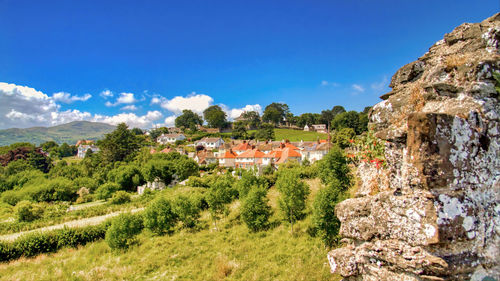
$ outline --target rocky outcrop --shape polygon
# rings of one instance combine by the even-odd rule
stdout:
[[[403,67],[393,76],[390,86],[392,91],[382,96],[383,101],[374,106],[370,114],[370,127],[378,138],[385,140],[385,166],[379,170],[365,164],[358,167],[360,186],[357,198],[347,200],[337,205],[336,213],[342,223],[340,233],[344,238],[344,246],[329,253],[328,258],[332,271],[340,273],[347,280],[482,280],[488,276],[500,281],[500,99],[493,73],[500,71],[500,13],[480,23],[461,25],[435,44],[418,60]]]

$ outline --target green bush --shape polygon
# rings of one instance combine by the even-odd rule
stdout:
[[[98,200],[99,199],[107,199],[111,197],[113,193],[120,189],[120,186],[117,184],[113,182],[108,182],[110,183],[106,183],[97,188],[95,194]]]
[[[140,170],[136,166],[132,165],[125,166],[121,166],[115,169],[111,170],[108,174],[108,179],[116,183],[124,190],[130,191],[134,191],[137,187],[137,186],[141,185],[145,182],[142,174]]]
[[[219,218],[219,217],[227,212],[226,204],[230,203],[234,197],[236,190],[232,188],[232,176],[225,176],[223,177],[218,177],[211,185],[206,195],[206,200],[208,204],[210,212],[215,223]]]
[[[113,219],[110,227],[106,230],[105,240],[109,247],[113,249],[125,249],[135,242],[135,236],[140,233],[143,227],[142,220],[138,215],[134,215],[129,213],[125,213],[119,215]]]
[[[342,188],[339,183],[333,183],[328,186],[320,190],[316,196],[313,205],[313,213],[312,217],[313,225],[316,231],[316,234],[320,237],[327,247],[333,246],[339,239],[338,233],[340,226],[340,222],[335,214],[335,207],[343,198]]]
[[[173,202],[173,208],[174,212],[178,219],[182,222],[184,226],[189,227],[194,227],[197,223],[200,216],[201,209],[202,205],[202,199],[198,196],[192,196],[188,197],[183,195],[178,195]]]
[[[2,198],[1,196],[2,201],[12,206],[14,206],[23,199],[24,194],[16,190],[9,190],[2,193]]]
[[[16,204],[14,211],[16,217],[19,222],[29,222],[37,219],[42,217],[44,212],[43,208],[41,208],[37,205],[29,201],[25,200],[23,200]]]
[[[280,172],[276,184],[277,189],[280,193],[280,197],[278,203],[284,220],[288,221],[291,225],[292,233],[293,231],[293,226],[296,221],[303,218],[306,205],[306,200],[309,193],[310,193],[309,186],[300,179],[300,176],[295,169],[286,169]]]
[[[334,183],[339,183],[342,190],[346,190],[351,184],[351,178],[350,171],[347,160],[342,151],[339,147],[334,147],[322,160],[318,161],[318,175],[321,180],[322,184],[328,185]]]
[[[144,212],[144,225],[146,228],[159,235],[170,232],[175,225],[177,221],[177,216],[170,201],[162,197],[159,197],[149,204],[146,208]]]
[[[248,194],[244,200],[241,207],[241,215],[242,219],[251,231],[257,231],[265,229],[267,227],[269,218],[271,215],[271,209],[268,204],[268,200],[266,196],[267,192],[266,188],[260,187],[253,187]]]
[[[123,191],[116,191],[118,192],[114,193],[110,201],[112,205],[113,204],[123,204],[131,201],[131,197],[130,196],[127,192]]]

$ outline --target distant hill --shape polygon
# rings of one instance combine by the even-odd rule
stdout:
[[[94,140],[102,138],[104,134],[109,133],[115,129],[115,126],[103,123],[90,122],[86,121],[75,121],[70,123],[49,127],[35,127],[22,129],[18,128],[15,128],[0,130],[0,146],[3,146],[18,142],[27,142],[34,143],[38,145],[47,141],[54,141],[60,144],[65,142],[71,145],[82,139],[89,139]]]

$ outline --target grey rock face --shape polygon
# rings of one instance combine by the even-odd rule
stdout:
[[[500,72],[500,13],[480,23],[461,25],[431,47],[427,53],[416,61],[401,68],[393,77],[390,85],[393,91],[381,97],[384,101],[374,106],[370,114],[370,127],[378,138],[386,140],[385,158],[387,165],[381,170],[376,170],[365,164],[358,166],[360,188],[356,198],[347,200],[337,205],[336,213],[342,223],[340,232],[345,238],[345,246],[330,252],[328,258],[332,271],[340,273],[347,280],[481,280],[489,276],[500,281],[500,97],[495,88],[494,72]]]

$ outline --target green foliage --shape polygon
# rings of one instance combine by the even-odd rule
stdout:
[[[247,126],[244,121],[238,121],[233,124],[233,129],[231,134],[232,138],[237,139],[248,139]]]
[[[151,141],[156,142],[157,138],[161,135],[164,134],[168,134],[169,132],[167,128],[165,127],[159,127],[161,128],[156,128],[150,131],[150,135],[149,136],[151,139]]]
[[[242,114],[242,117],[245,119],[244,124],[245,125],[249,127],[251,129],[258,128],[261,123],[261,120],[259,115],[258,112],[254,111],[247,111]]]
[[[161,235],[170,232],[175,225],[177,221],[177,216],[172,205],[171,201],[163,197],[159,197],[149,204],[146,208],[143,215],[144,219],[144,226],[151,231],[156,234]]]
[[[186,183],[187,186],[196,187],[201,187],[206,188],[210,187],[209,182],[207,179],[209,179],[208,177],[200,178],[202,177],[194,176],[190,176],[188,179],[188,181]]]
[[[219,105],[213,105],[205,109],[203,113],[205,121],[206,121],[209,127],[214,128],[222,128],[226,125],[227,121],[226,119],[227,115],[222,109]]]
[[[340,130],[343,128],[351,128],[355,130],[356,134],[360,134],[367,130],[368,119],[366,114],[355,112],[357,111],[350,111],[348,112],[344,112],[336,115],[332,122],[332,127],[336,130]]]
[[[105,240],[108,245],[111,249],[126,249],[135,242],[136,235],[140,233],[143,227],[143,223],[140,216],[128,213],[124,213],[119,215],[113,219],[110,227],[106,230]]]
[[[343,200],[343,190],[341,185],[337,182],[333,182],[326,187],[321,189],[316,196],[313,205],[313,213],[312,220],[318,236],[320,237],[327,247],[332,247],[339,239],[339,234],[340,222],[335,214],[335,207],[337,203]]]
[[[239,195],[240,200],[241,199],[245,198],[253,186],[257,186],[266,183],[258,177],[252,172],[254,171],[245,170],[241,170],[241,179],[239,180],[235,183],[235,187],[238,191]]]
[[[108,179],[116,183],[123,189],[129,191],[135,191],[137,187],[144,183],[144,178],[141,172],[137,166],[133,165],[124,165],[126,166],[121,166],[112,170],[108,174]]]
[[[120,187],[118,184],[111,182],[107,183],[106,183],[98,187],[95,193],[97,199],[107,199],[111,197],[113,193],[120,189]]]
[[[58,177],[62,177],[73,180],[82,175],[82,173],[81,166],[73,164],[69,165],[66,161],[62,160],[57,163],[51,170],[49,174],[50,177],[53,178]]]
[[[197,223],[199,218],[202,207],[202,197],[195,194],[191,194],[190,196],[180,195],[177,196],[172,203],[172,207],[175,214],[179,221],[181,221],[185,227],[189,227],[190,228],[194,227]]]
[[[126,203],[131,201],[131,197],[130,196],[127,192],[123,191],[116,191],[112,196],[110,202],[111,204],[115,204],[117,205]]]
[[[300,175],[293,169],[287,169],[279,173],[276,183],[277,188],[280,193],[279,206],[284,219],[290,223],[292,232],[293,232],[293,224],[304,216],[304,211],[306,207],[306,200],[309,193],[310,193],[309,186],[300,179]]]
[[[266,228],[268,224],[269,218],[271,215],[271,209],[268,204],[268,200],[266,196],[267,192],[267,189],[262,187],[254,186],[250,191],[244,200],[241,207],[241,217],[250,230],[255,232]]]
[[[258,130],[255,135],[255,138],[259,140],[271,140],[275,138],[274,126],[273,125],[264,123],[265,124],[261,124],[260,128]]]
[[[230,203],[234,196],[234,191],[236,191],[232,189],[232,178],[229,174],[229,176],[218,177],[211,183],[210,188],[206,196],[206,200],[208,204],[210,213],[215,222],[219,219],[221,215],[225,214],[227,212],[227,208],[226,204]]]
[[[332,137],[332,142],[333,144],[338,146],[343,149],[344,149],[350,146],[353,139],[355,138],[356,134],[355,130],[351,128],[343,128],[338,131],[335,132]]]
[[[34,169],[29,163],[28,161],[21,159],[13,161],[12,161],[5,167],[4,174],[8,176],[13,175],[26,170],[30,170]]]
[[[94,192],[97,188],[98,187],[98,183],[95,179],[88,177],[78,177],[80,178],[76,178],[73,182],[75,186],[79,189],[83,187],[87,188],[90,192]]]
[[[175,126],[179,128],[183,128],[187,129],[196,130],[196,125],[202,125],[203,123],[202,117],[192,111],[187,109],[182,111],[182,114],[175,119]]]
[[[500,96],[500,72],[492,72],[493,77],[495,80],[495,87],[497,94],[499,94]]]
[[[326,185],[336,182],[340,184],[342,190],[346,190],[351,184],[351,178],[350,171],[347,160],[342,150],[337,147],[333,147],[330,151],[325,157],[318,162],[318,175],[322,183]]]
[[[16,259],[22,256],[31,257],[44,253],[48,253],[55,252],[60,249],[66,247],[75,247],[104,238],[107,229],[109,225],[108,223],[103,223],[101,225],[70,229],[67,228],[48,232],[36,232],[24,235],[13,242],[4,242],[0,241],[0,262],[4,262]]]
[[[266,106],[262,117],[262,121],[267,122],[274,123],[272,124],[278,125],[282,123],[289,112],[289,108],[287,104],[281,103],[271,103],[270,105]]]
[[[38,185],[33,184],[25,187],[21,192],[25,194],[25,198],[34,201],[38,202],[67,201],[74,201],[77,197],[76,188],[72,181],[65,178],[57,177],[59,178],[50,179],[46,181],[42,184]]]
[[[37,219],[41,217],[42,217],[44,210],[39,206],[29,201],[24,200],[19,202],[18,202],[15,207],[14,212],[16,217],[19,222],[29,222]]]
[[[139,140],[135,134],[129,130],[125,123],[120,123],[114,131],[110,133],[105,135],[105,138],[98,143],[104,160],[110,162],[122,161],[133,156],[135,152],[139,149]]]
[[[152,159],[145,164],[142,171],[145,179],[150,182],[152,182],[157,178],[163,182],[167,185],[171,182],[174,172],[172,162],[168,160]]]
[[[172,163],[175,170],[175,174],[177,175],[177,180],[182,181],[192,176],[196,176],[199,175],[199,167],[197,163],[192,159],[184,155],[182,155]],[[174,153],[170,153],[168,154],[172,154]]]

